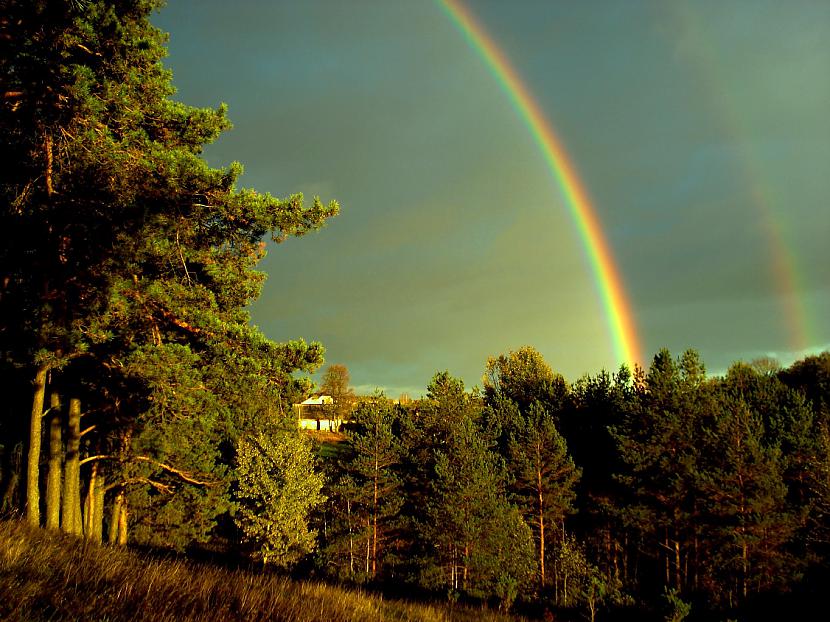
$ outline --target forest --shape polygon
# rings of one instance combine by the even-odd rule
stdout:
[[[435,374],[421,399],[398,403],[382,395],[353,396],[343,367],[331,366],[323,384],[346,420],[336,440],[299,432],[293,406],[315,392],[309,375],[323,366],[324,347],[318,342],[268,340],[250,321],[248,306],[259,297],[266,275],[256,269],[267,245],[314,232],[339,213],[339,204],[296,194],[281,198],[236,186],[243,167],[210,168],[201,151],[231,125],[225,107],[198,109],[175,100],[171,73],[163,67],[167,36],[149,22],[159,0],[31,2],[10,0],[0,17],[2,83],[0,212],[0,514],[48,534],[70,534],[94,544],[172,551],[390,593],[479,604],[545,619],[755,619],[819,602],[830,574],[830,352],[806,357],[785,368],[768,359],[736,363],[721,375],[709,375],[698,353],[659,351],[645,369],[623,367],[568,381],[528,345],[484,361],[482,386],[469,388],[445,370]]]

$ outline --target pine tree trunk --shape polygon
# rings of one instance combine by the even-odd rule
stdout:
[[[67,533],[80,535],[82,531],[80,504],[80,469],[79,462],[80,440],[80,400],[72,397],[69,404],[66,456],[64,474],[64,483],[62,517],[62,530]]]
[[[34,382],[34,391],[30,422],[29,447],[27,465],[26,496],[26,519],[29,524],[37,527],[40,523],[39,467],[41,444],[41,434],[42,418],[45,395],[48,367],[42,364],[36,371]]]
[[[460,569],[458,558],[458,548],[454,542],[452,545],[452,590],[458,590],[460,585],[459,574],[459,567]]]
[[[680,544],[679,539],[675,539],[674,543],[675,561],[675,582],[677,591],[680,592],[682,591],[682,576],[681,555]]]
[[[53,144],[51,135],[45,132],[44,139],[44,147],[46,158],[46,163],[44,179],[47,193],[47,196],[51,198],[54,192],[53,185]]]
[[[628,584],[629,578],[629,541],[628,534],[626,533],[624,534],[621,553],[622,557],[621,566],[622,564],[623,582],[624,584]]]
[[[104,512],[105,486],[104,478],[99,474],[94,490],[93,502],[92,528],[91,539],[98,544],[102,544],[103,534],[103,518]]]
[[[741,576],[741,589],[743,601],[746,601],[748,593],[748,570],[749,566],[748,561],[748,547],[746,537],[743,533],[742,535],[744,535],[741,548],[742,569]]]
[[[16,501],[19,491],[19,486],[22,467],[22,456],[23,450],[22,443],[17,443],[11,452],[7,462],[3,467],[9,473],[6,477],[7,481],[0,504],[0,511],[5,512],[18,509],[20,504]]]
[[[366,549],[365,568],[365,572],[367,576],[369,575],[370,559],[370,550],[371,538],[367,536]],[[371,526],[367,518],[367,532]]]
[[[126,546],[128,539],[128,505],[125,497],[121,502],[118,524],[118,544],[121,546]]]
[[[94,461],[91,466],[89,482],[84,503],[83,522],[83,530],[84,534],[87,539],[92,539],[94,526],[95,502],[95,496],[98,485],[98,462]]]
[[[49,441],[49,457],[46,490],[46,528],[56,530],[60,529],[60,512],[62,477],[62,434],[61,407],[59,394],[53,390],[50,396]]]
[[[373,579],[376,577],[377,563],[377,526],[378,504],[378,470],[379,470],[377,458],[375,459],[374,486],[373,509],[372,542],[372,564],[371,575]]]
[[[347,513],[349,528],[349,559],[350,577],[354,577],[354,540],[353,527],[351,513],[351,501],[347,499]]]
[[[27,463],[26,496],[26,520],[31,525],[40,526],[39,463],[40,458],[43,408],[44,404],[48,366],[41,363],[36,372],[34,382],[34,392],[30,422],[29,449]],[[46,161],[45,173],[44,177],[47,195],[50,199],[53,193],[52,178],[53,158],[52,139],[50,134],[44,132],[44,149]]]
[[[542,480],[542,474],[541,469],[537,469],[538,510],[539,512],[539,551],[540,573],[540,581],[541,587],[545,587],[545,535],[544,512],[544,502]]]
[[[121,510],[124,499],[124,495],[123,490],[119,490],[113,500],[112,505],[111,517],[109,525],[108,536],[108,543],[112,545],[116,544],[118,540],[118,527],[121,514]]]
[[[468,574],[469,552],[469,544],[465,543],[464,554],[463,578],[462,587],[466,591],[468,583]]]

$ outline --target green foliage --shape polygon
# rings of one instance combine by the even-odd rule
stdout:
[[[345,420],[349,419],[356,401],[353,389],[350,386],[350,376],[348,370],[344,365],[338,364],[333,364],[327,366],[324,372],[320,389],[321,392],[332,397],[334,402],[331,406],[325,406],[325,408],[331,408],[334,412],[332,418],[340,420]]]
[[[538,401],[552,412],[561,411],[567,399],[569,389],[562,375],[554,373],[538,351],[529,346],[525,346],[516,351],[511,351],[507,354],[489,358],[486,364],[484,380],[485,396],[489,404],[494,404],[499,397],[514,402],[522,412],[526,412],[532,403]]]
[[[663,618],[667,622],[682,622],[688,616],[691,611],[691,603],[683,601],[677,591],[673,589],[665,589],[662,599],[665,617]]]
[[[314,460],[310,440],[295,432],[278,434],[272,437],[262,433],[241,438],[237,449],[238,457],[237,473],[239,480],[236,495],[239,505],[235,520],[247,539],[255,548],[255,555],[265,564],[271,563],[283,567],[288,567],[313,550],[316,544],[316,533],[308,528],[309,514],[326,499],[321,494],[323,483],[322,475],[314,472]]]
[[[332,470],[328,509],[331,524],[327,530],[323,563],[337,575],[351,580],[376,579],[386,574],[387,566],[395,561],[395,554],[398,547],[395,536],[399,526],[399,513],[403,504],[402,487],[397,468],[401,461],[401,445],[393,430],[398,415],[390,401],[380,394],[360,402],[353,414],[347,430],[348,449],[340,453]]]
[[[799,518],[787,506],[786,462],[783,458],[781,444],[785,435],[770,435],[762,413],[752,410],[743,397],[729,395],[718,400],[721,409],[706,432],[706,451],[702,456],[698,484],[704,503],[705,546],[712,551],[704,556],[706,582],[715,581],[709,587],[715,597],[730,602],[741,602],[754,591],[765,591],[785,585],[798,573],[799,564],[785,545],[792,540],[799,524]],[[730,374],[724,381],[725,390],[734,395],[735,374]]]
[[[778,376],[786,385],[801,392],[811,404],[813,410],[824,425],[830,424],[830,352],[824,352],[818,355],[805,357],[803,360],[797,361],[789,368],[781,371]]]
[[[521,520],[517,511],[507,502],[504,466],[501,457],[489,449],[486,436],[476,424],[471,411],[469,398],[462,395],[463,386],[444,374],[437,374],[430,386],[433,415],[455,423],[439,441],[435,438],[428,452],[432,473],[429,477],[429,497],[419,531],[427,554],[420,578],[425,584],[480,597],[496,595],[507,605],[525,589],[532,577],[533,551],[531,532]]]
[[[565,534],[556,544],[552,558],[554,562],[553,568],[555,576],[553,593],[557,605],[564,607],[572,607],[577,606],[586,608],[591,620],[594,620],[599,610],[604,607],[627,604],[629,600],[621,591],[622,586],[619,580],[604,573],[587,558],[584,546],[571,534]]]
[[[543,511],[547,520],[554,524],[559,524],[572,509],[575,493],[574,487],[580,476],[580,471],[569,456],[565,440],[558,430],[553,415],[536,401],[531,406],[526,417],[519,419],[510,438],[509,451],[509,469],[515,480],[515,486],[522,504],[533,514],[538,496],[545,496]]]
[[[95,455],[111,497],[126,490],[136,541],[179,548],[208,537],[217,516],[228,508],[229,467],[235,440],[286,414],[293,395],[310,385],[294,372],[312,372],[322,364],[322,345],[300,341],[275,344],[250,325],[246,307],[258,297],[265,275],[254,269],[265,253],[265,235],[277,242],[315,230],[338,211],[337,203],[305,205],[300,193],[282,199],[235,186],[243,168],[238,163],[214,170],[201,157],[202,148],[230,127],[225,106],[200,110],[172,100],[171,73],[162,66],[167,36],[149,22],[159,1],[58,3],[9,1],[4,4],[3,104],[0,108],[0,139],[9,164],[0,170],[0,325],[0,350],[5,361],[34,375],[35,366],[49,370],[49,390],[83,398],[89,429],[81,448],[85,456]],[[29,481],[37,482],[37,456],[31,455]]]
[[[508,469],[513,478],[514,499],[522,509],[526,520],[533,527],[537,543],[540,579],[544,576],[545,548],[554,541],[565,518],[572,511],[575,498],[575,486],[581,474],[568,454],[565,441],[559,432],[552,414],[537,401],[530,405],[529,413],[514,423],[514,432],[510,435]]]
[[[651,540],[655,555],[661,557],[669,569],[665,580],[680,591],[689,581],[683,559],[690,554],[695,539],[693,518],[700,512],[698,496],[695,487],[699,456],[699,446],[706,420],[711,416],[711,394],[706,384],[703,365],[696,352],[690,350],[674,361],[667,349],[656,354],[643,384],[637,388],[633,405],[622,422],[613,431],[624,467],[618,478],[633,494],[634,502],[621,510],[623,521]]]

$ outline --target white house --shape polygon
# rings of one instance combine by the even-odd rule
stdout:
[[[313,396],[299,404],[293,404],[297,417],[299,429],[325,431],[337,431],[342,423],[342,420],[337,418],[334,406],[334,400],[331,396],[325,395]]]

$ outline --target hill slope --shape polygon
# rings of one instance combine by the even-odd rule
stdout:
[[[0,619],[25,621],[105,620],[109,622],[131,621],[178,622],[187,621],[244,620],[360,622],[418,620],[440,622],[446,621],[507,622],[510,618],[485,611],[456,608],[452,609],[400,601],[385,600],[380,597],[316,583],[294,581],[281,577],[241,570],[231,570],[177,560],[160,560],[124,550],[86,544],[78,539],[31,529],[18,522],[4,521],[0,523]]]

